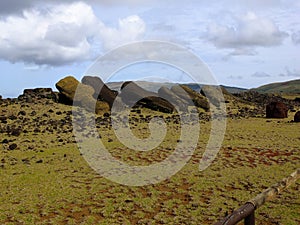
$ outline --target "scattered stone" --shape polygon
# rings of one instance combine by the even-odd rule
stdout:
[[[14,144],[9,145],[9,149],[11,150],[15,150],[17,148],[17,144],[13,143]]]
[[[36,111],[32,111],[30,114],[30,116],[35,116],[37,114]]]
[[[7,117],[5,116],[0,116],[0,122],[6,124],[7,122]]]
[[[9,142],[9,140],[5,139],[3,140],[2,141],[3,144],[8,144]]]
[[[25,164],[30,165],[30,160],[27,158],[23,159],[22,158],[22,162]]]
[[[17,118],[17,116],[13,115],[11,115],[7,118],[11,120],[16,120]]]
[[[110,116],[110,114],[109,113],[105,113],[102,115],[106,118],[109,118]]]
[[[14,129],[12,129],[11,134],[11,135],[16,136],[20,136],[20,135],[22,131],[22,129],[18,128]]]
[[[33,133],[39,133],[40,131],[40,129],[39,128],[35,128],[33,131],[35,132]]]
[[[26,112],[22,110],[22,111],[19,112],[18,115],[26,116]]]
[[[39,163],[37,164],[42,163],[43,163],[43,160],[41,159],[39,160],[37,160],[36,163]]]

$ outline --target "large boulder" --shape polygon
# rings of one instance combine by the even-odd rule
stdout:
[[[56,87],[59,91],[60,92],[60,96],[59,101],[64,104],[73,104],[77,106],[80,106],[91,112],[95,112],[98,114],[104,114],[104,113],[109,111],[110,109],[108,103],[102,101],[98,101],[93,98],[94,93],[94,89],[91,87],[87,85],[82,84],[72,76],[69,76],[65,78],[56,83]],[[76,92],[76,97],[75,95]]]
[[[113,104],[115,99],[119,92],[111,90],[106,84],[103,83],[103,82],[99,77],[85,76],[82,78],[82,82],[83,84],[91,86],[94,90],[94,98],[99,100],[107,102],[110,106],[111,108]]]
[[[56,84],[56,88],[58,89],[59,93],[59,101],[60,103],[72,105],[77,88],[80,83],[80,82],[73,77],[71,76],[69,76],[62,79],[58,82]],[[94,92],[92,88],[91,87],[87,87],[87,92]]]
[[[295,114],[294,118],[294,122],[300,122],[300,111],[299,111]]]
[[[207,100],[204,96],[197,92],[185,85],[179,85],[179,87],[174,86],[170,89],[179,96],[183,98],[186,98],[186,94],[182,93],[182,89],[188,94],[190,98],[193,102],[195,106],[203,109],[207,111],[209,110],[209,104]]]
[[[224,88],[216,85],[203,85],[200,93],[207,98],[210,103],[217,107],[220,107],[222,103],[225,103],[226,98],[233,96]]]
[[[266,107],[266,117],[269,118],[287,118],[288,116],[288,108],[284,103],[280,102],[270,102]]]
[[[188,111],[188,105],[187,101],[182,98],[181,98],[168,88],[164,86],[158,90],[158,96],[168,101],[175,106],[177,106],[180,111]]]
[[[175,107],[172,104],[165,100],[159,97],[157,93],[151,92],[146,90],[139,86],[135,83],[131,81],[129,81],[124,83],[121,87],[121,91],[120,95],[119,95],[124,103],[131,106],[142,106],[150,109],[167,113],[171,113],[175,111]]]

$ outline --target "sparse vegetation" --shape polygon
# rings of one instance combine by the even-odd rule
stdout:
[[[136,187],[121,186],[102,177],[90,168],[81,155],[73,136],[71,107],[55,103],[49,100],[42,99],[32,103],[13,103],[1,106],[1,116],[14,115],[1,121],[0,173],[0,224],[212,224],[220,218],[256,195],[269,186],[285,177],[300,166],[300,141],[299,124],[291,123],[294,113],[289,112],[289,119],[266,119],[261,115],[256,118],[234,117],[228,119],[227,130],[223,144],[218,156],[210,167],[202,172],[197,169],[209,137],[210,121],[201,120],[201,132],[198,146],[192,158],[182,170],[168,180],[155,185]],[[137,153],[126,148],[114,138],[114,133],[104,116],[96,122],[102,140],[114,157],[139,165],[145,165],[162,160],[172,152],[176,145],[180,127],[176,122],[176,117],[142,108],[141,112],[132,112],[131,117],[136,119],[156,115],[163,117],[170,128],[163,143],[155,151]],[[296,225],[300,224],[300,202],[299,193],[300,181],[257,211],[257,224],[275,224]],[[141,137],[147,137],[149,133],[147,121],[137,123],[133,120],[131,130]],[[228,105],[233,113],[239,113],[239,109],[247,107],[247,104],[232,99]],[[14,135],[6,130],[8,126],[12,129],[20,127],[21,133]],[[18,145],[14,150],[10,150],[9,145],[14,144]],[[248,105],[249,110],[255,106]]]

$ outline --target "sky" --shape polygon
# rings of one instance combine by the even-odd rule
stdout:
[[[159,1],[155,0],[92,0],[83,1],[69,0],[47,0],[43,1],[33,0],[12,0],[8,1],[0,1],[0,63],[1,73],[0,94],[4,97],[16,97],[21,94],[25,88],[50,87],[55,90],[55,82],[70,74],[80,80],[95,60],[116,48],[133,42],[154,40],[174,43],[185,48],[197,56],[207,65],[219,84],[249,88],[256,87],[269,83],[296,79],[300,79],[300,0],[226,0],[220,1],[188,0],[184,1],[172,0]],[[127,80],[150,77],[154,74],[159,77],[165,76],[175,82],[186,82],[183,73],[169,66],[155,63],[145,63],[126,68],[116,80],[120,79]]]

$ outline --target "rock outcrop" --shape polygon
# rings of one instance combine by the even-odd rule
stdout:
[[[182,89],[189,95],[193,102],[195,106],[203,109],[207,111],[209,110],[209,104],[207,100],[204,96],[188,87],[189,86],[183,85],[179,85],[181,89]],[[172,91],[176,93],[177,95],[182,96],[180,89],[175,86],[173,88],[172,86]],[[185,94],[184,96],[186,96]]]
[[[266,117],[269,118],[287,118],[288,116],[288,108],[284,103],[280,102],[272,102],[266,106]]]
[[[25,100],[23,101],[30,103],[35,101],[33,100],[42,99],[50,99],[56,102],[58,101],[58,97],[57,93],[53,92],[54,91],[50,88],[37,88],[33,89],[26,89],[22,92],[24,93],[18,97],[18,100]]]
[[[300,122],[300,111],[298,111],[294,116],[294,122]]]
[[[162,86],[158,91],[158,96],[168,101],[175,106],[177,106],[180,112],[181,111],[188,111],[188,104],[186,100],[182,98],[181,98],[175,93],[171,90],[166,87]]]
[[[104,85],[103,81],[98,77],[86,76],[84,77],[83,78],[81,82],[83,83],[83,84],[91,86],[94,90],[94,95],[93,95],[95,99],[99,99],[98,100],[107,102],[112,108],[113,103],[116,98],[119,92],[111,90],[105,83]]]
[[[154,110],[169,113],[175,112],[175,108],[172,104],[165,100],[159,97],[156,93],[148,91],[139,86],[135,83],[131,81],[128,81],[123,84],[121,88],[121,92],[120,95],[119,95],[124,103],[131,106],[135,105],[136,106],[141,106]]]
[[[98,114],[102,114],[109,111],[110,109],[109,104],[103,101],[98,101],[93,98],[94,93],[94,89],[90,86],[82,84],[72,76],[69,76],[65,78],[56,83],[56,87],[59,91],[60,93],[59,98],[59,102],[65,104],[72,104],[83,107],[84,108],[89,111],[93,112],[93,111],[97,113]]]

